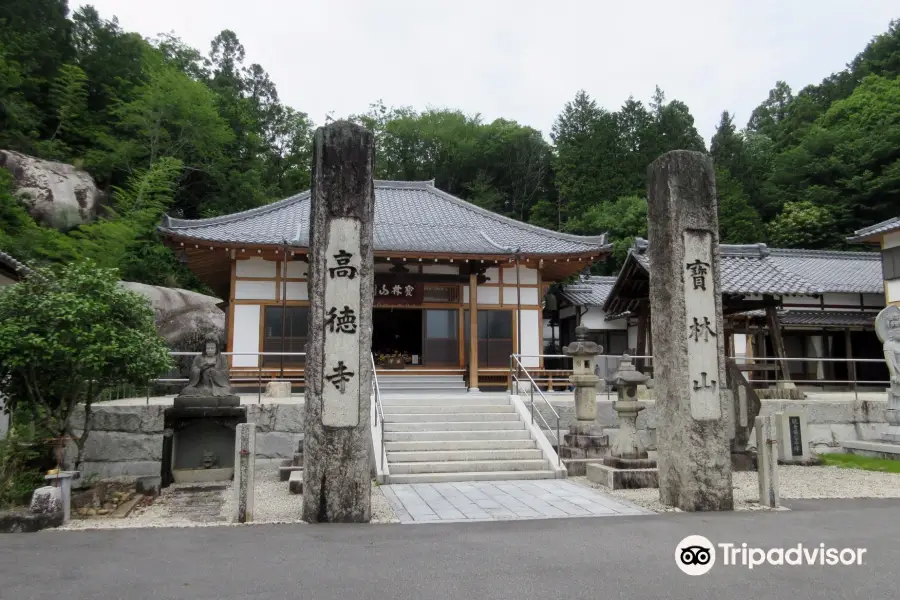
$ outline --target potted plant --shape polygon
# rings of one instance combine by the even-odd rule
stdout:
[[[407,353],[395,351],[385,353],[376,355],[376,363],[377,365],[387,369],[404,369],[410,360],[411,358]]]

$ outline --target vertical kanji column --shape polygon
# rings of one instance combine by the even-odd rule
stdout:
[[[372,304],[374,295],[373,235],[374,209],[374,138],[371,132],[351,123],[338,122],[316,130],[314,141],[310,214],[309,287],[310,309],[306,364],[306,413],[304,447],[304,474],[303,519],[308,522],[369,522],[371,517],[370,433]]]
[[[719,240],[715,179],[712,158],[701,153],[680,150],[667,153],[652,163],[648,170],[648,219],[654,384],[657,392],[657,437],[660,498],[663,503],[688,511],[733,510],[728,409],[722,390],[726,390],[721,295],[719,277]]]

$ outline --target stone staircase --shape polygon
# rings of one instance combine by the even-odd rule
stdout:
[[[393,370],[377,369],[377,375],[381,394],[433,394],[438,393],[463,394],[467,391],[463,375],[444,375],[412,374],[402,375]]]
[[[449,394],[414,396],[404,394],[383,397],[385,445],[389,470],[389,483],[409,483],[556,478],[556,474],[525,422],[520,417],[507,395]]]

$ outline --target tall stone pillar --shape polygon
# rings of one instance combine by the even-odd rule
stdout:
[[[303,519],[308,522],[369,522],[371,517],[370,440],[370,409],[372,386],[371,340],[374,291],[373,229],[374,211],[374,135],[370,132],[349,122],[339,122],[317,129],[314,141],[310,215],[309,288],[310,309],[306,366],[306,413],[304,447]]]
[[[701,153],[680,150],[666,153],[648,167],[648,207],[651,311],[654,316],[652,327],[657,416],[658,460],[660,498],[663,503],[687,511],[733,510],[733,496],[729,442],[731,438],[725,394],[724,333],[721,302],[718,223],[715,179],[712,158]]]

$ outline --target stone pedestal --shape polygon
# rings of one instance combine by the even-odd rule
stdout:
[[[63,471],[58,473],[46,475],[44,478],[51,485],[60,489],[62,508],[64,515],[63,523],[70,521],[71,503],[71,497],[72,481],[80,473],[76,471]]]
[[[807,417],[805,411],[797,410],[790,410],[776,413],[774,416],[777,439],[777,460],[783,464],[812,464],[812,459],[809,449],[809,441],[807,425]]]
[[[618,370],[614,377],[618,398],[614,405],[619,421],[619,428],[616,433],[610,449],[610,456],[606,457],[601,465],[588,465],[587,474],[590,480],[612,489],[658,487],[658,474],[656,461],[650,458],[637,433],[636,422],[637,416],[644,408],[637,400],[639,386],[647,386],[649,377],[636,370],[629,356],[624,355]]]
[[[255,459],[256,437],[256,425],[252,423],[241,423],[236,426],[234,473],[235,514],[233,519],[239,523],[252,522],[253,518],[255,489]]]
[[[173,405],[176,408],[211,408],[234,407],[240,406],[240,400],[238,396],[233,395],[227,396],[219,396],[197,397],[185,396],[187,397],[175,397]]]
[[[758,416],[755,421],[756,437],[758,452],[758,469],[759,501],[761,505],[773,508],[778,507],[780,503],[778,484],[778,454],[776,447],[778,440],[775,422],[776,418],[771,416]]]

